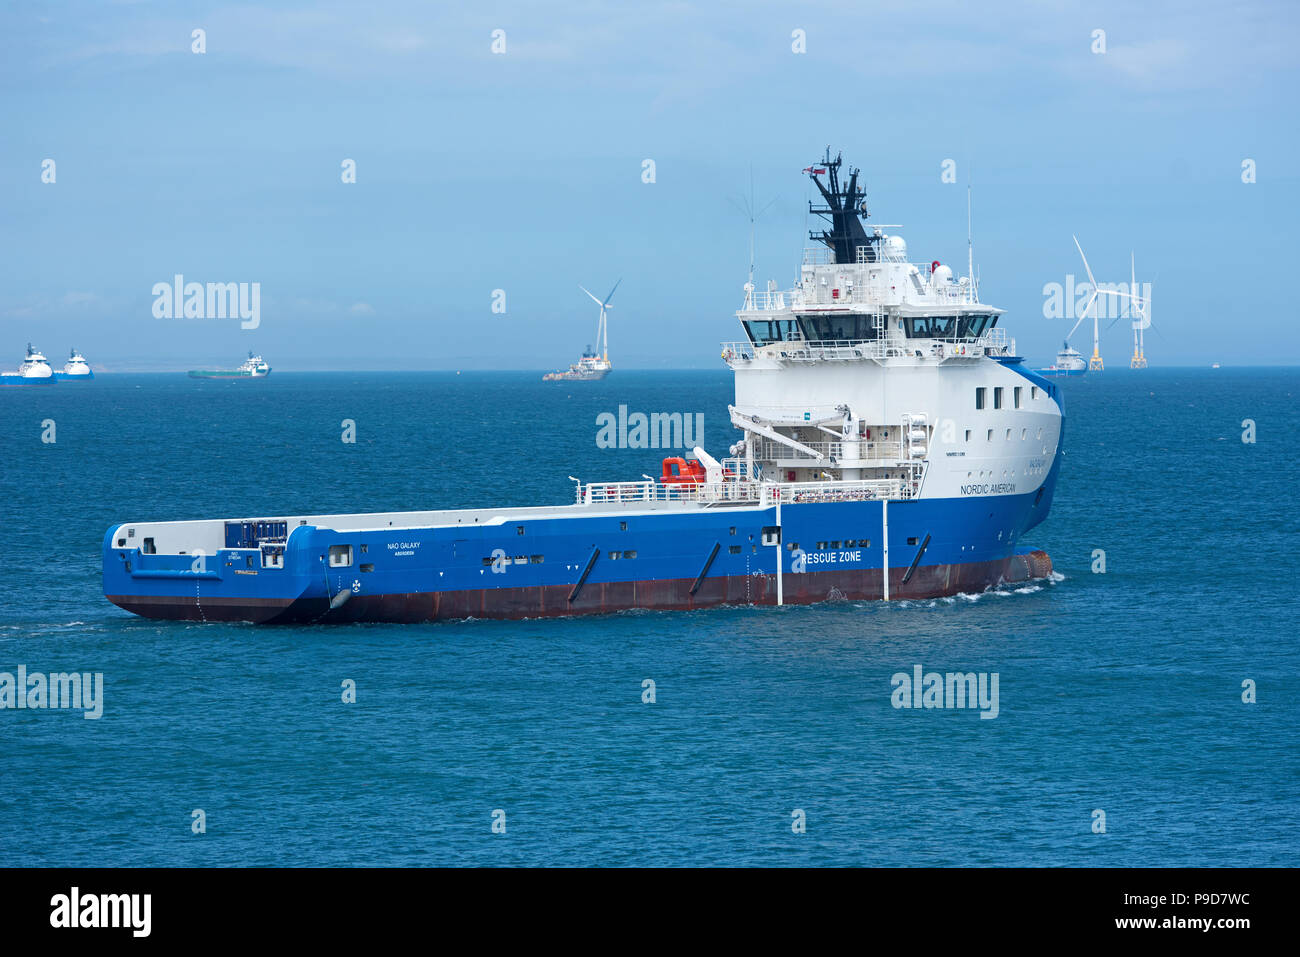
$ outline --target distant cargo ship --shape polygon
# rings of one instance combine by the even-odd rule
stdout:
[[[45,356],[33,349],[28,342],[25,358],[16,371],[0,373],[0,386],[30,386],[53,385],[57,381]]]
[[[68,360],[65,364],[63,370],[54,372],[54,378],[61,379],[86,381],[94,378],[93,371],[82,354],[75,349],[71,349]]]
[[[600,300],[582,286],[578,287],[596,302],[600,308],[596,341],[601,350],[599,354],[588,346],[579,361],[571,365],[567,370],[547,373],[543,377],[543,381],[591,381],[603,379],[613,367],[608,358],[607,321],[606,313],[613,295],[621,281],[620,279],[604,300]]]
[[[190,370],[188,374],[190,378],[203,379],[232,379],[259,378],[269,376],[271,368],[262,357],[250,351],[247,359],[235,370]]]

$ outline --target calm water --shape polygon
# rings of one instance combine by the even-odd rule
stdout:
[[[101,598],[98,549],[114,521],[571,501],[571,475],[633,479],[658,469],[658,452],[597,449],[595,415],[614,410],[704,412],[706,445],[718,454],[737,437],[725,423],[730,377],[720,373],[615,373],[603,383],[544,385],[530,374],[280,374],[262,382],[195,382],[176,375],[105,376],[90,384],[1,392],[0,535],[6,560],[0,618],[0,671],[103,671],[104,717],[92,722],[71,711],[0,711],[0,865],[477,864],[1296,865],[1300,843],[1298,584],[1289,550],[1297,541],[1295,437],[1300,421],[1300,370],[1122,370],[1066,384],[1066,460],[1054,510],[1027,542],[1047,548],[1064,578],[1052,584],[937,602],[647,613],[537,622],[317,627],[157,624],[129,616]],[[892,708],[890,677],[917,664],[936,671],[998,672],[1001,714]],[[342,419],[357,421],[356,445],[340,442]],[[342,680],[357,682],[358,703],[340,702]],[[793,809],[807,812],[807,834],[791,833]],[[1246,678],[1258,683],[1258,704],[1241,703]],[[207,833],[191,834],[193,809],[206,811]],[[1105,810],[1107,834],[1091,833],[1093,809]],[[1241,442],[1244,418],[1257,422],[1258,442]],[[506,834],[491,833],[493,809],[506,811]],[[57,443],[41,443],[42,420],[54,419]],[[657,702],[641,703],[644,678],[657,682]],[[1092,574],[1093,549],[1105,550],[1107,573]]]

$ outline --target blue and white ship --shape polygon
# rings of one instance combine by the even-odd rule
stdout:
[[[46,386],[55,384],[57,380],[46,357],[28,343],[25,356],[16,371],[0,372],[0,387],[39,386]]]
[[[70,349],[69,358],[65,364],[63,370],[54,372],[55,378],[73,381],[89,381],[94,379],[93,371],[84,356],[78,350]]]
[[[1058,353],[1052,366],[1040,370],[1042,375],[1052,377],[1072,377],[1085,375],[1088,370],[1088,361],[1080,352],[1071,348],[1067,339],[1063,344],[1063,349]]]
[[[827,219],[790,289],[757,291],[751,279],[738,317],[746,338],[723,345],[722,356],[735,375],[735,400],[728,413],[741,436],[720,460],[697,446],[691,459],[665,459],[659,480],[578,482],[573,504],[339,515],[264,515],[181,522],[130,521],[110,527],[103,542],[103,587],[109,601],[152,618],[270,622],[428,621],[441,619],[542,617],[638,609],[688,609],[730,604],[774,605],[844,599],[912,599],[972,592],[1051,575],[1049,556],[1023,542],[1048,513],[1060,467],[1063,417],[1057,385],[1023,367],[999,322],[1004,312],[981,301],[972,268],[958,280],[946,264],[912,264],[896,227],[865,228],[867,212],[857,169],[840,181],[841,160],[806,169],[825,202],[809,209]]]

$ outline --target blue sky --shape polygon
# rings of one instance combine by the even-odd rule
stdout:
[[[617,368],[718,367],[718,341],[741,337],[736,318],[748,262],[748,224],[737,208],[753,180],[759,207],[758,275],[789,286],[806,240],[808,183],[799,173],[830,144],[863,170],[874,220],[903,224],[913,260],[965,263],[965,183],[973,183],[976,255],[985,300],[1008,310],[1007,325],[1034,366],[1048,362],[1073,321],[1043,318],[1044,284],[1084,276],[1070,237],[1077,232],[1099,280],[1127,281],[1130,249],[1154,299],[1147,353],[1153,365],[1300,363],[1295,310],[1278,304],[1297,260],[1297,5],[1283,2],[689,3],[633,3],[6,3],[0,16],[0,367],[13,367],[28,339],[54,357],[76,344],[101,369],[181,369],[262,351],[277,369],[551,368],[566,365],[594,335],[596,311],[577,284],[602,292],[623,276],[610,318],[611,354]],[[244,331],[235,320],[155,319],[151,287],[180,273],[192,281],[261,283],[261,326]],[[1102,336],[1108,365],[1126,366],[1132,335],[1122,321]],[[341,183],[342,160],[356,160],[357,183]],[[191,53],[193,29],[206,30],[206,54]],[[941,182],[943,160],[955,160],[959,183]],[[506,290],[506,314],[491,312],[493,289]],[[43,160],[56,161],[56,183],[41,183]],[[505,30],[506,53],[492,54],[492,31]],[[807,53],[791,52],[793,30],[805,31]],[[656,182],[642,183],[642,160],[655,160]],[[1242,183],[1243,160],[1255,160],[1257,182]],[[1106,32],[1106,53],[1092,52],[1096,29]]]

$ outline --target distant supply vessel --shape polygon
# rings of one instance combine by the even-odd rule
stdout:
[[[838,600],[925,599],[1050,577],[1053,563],[1044,552],[1025,544],[1027,533],[1047,517],[1060,470],[1063,416],[1059,386],[1024,368],[1000,322],[1004,311],[980,301],[968,237],[969,274],[957,280],[946,264],[910,262],[897,226],[866,228],[867,208],[857,169],[840,178],[841,158],[825,160],[806,170],[825,203],[809,207],[828,227],[813,233],[792,289],[759,291],[748,280],[738,317],[745,339],[722,344],[722,357],[735,377],[735,398],[727,413],[741,436],[720,461],[701,447],[663,460],[660,475],[635,481],[577,479],[573,504],[322,515],[288,513],[174,522],[128,521],[109,527],[102,544],[102,584],[107,600],[145,617],[204,621],[337,622],[549,617],[637,609],[694,609],[722,605],[786,605]],[[484,489],[496,488],[491,463],[478,463]],[[501,484],[509,484],[508,464],[498,464]]]
[[[596,302],[600,308],[596,340],[600,352],[594,352],[589,345],[579,361],[571,365],[567,370],[547,373],[543,377],[543,381],[591,381],[603,379],[612,368],[608,355],[607,326],[607,310],[611,307],[610,302],[614,293],[621,281],[620,279],[604,300],[600,300],[582,286],[578,287]]]
[[[1081,376],[1086,374],[1088,370],[1088,360],[1079,352],[1071,348],[1067,340],[1063,345],[1063,349],[1059,352],[1053,365],[1040,371],[1042,375],[1055,377],[1066,376]]]
[[[37,351],[28,342],[25,357],[16,371],[0,373],[0,386],[6,387],[17,386],[36,386],[53,385],[57,381],[46,357]]]
[[[250,350],[247,359],[235,370],[190,370],[188,374],[191,378],[202,379],[233,379],[260,378],[268,376],[271,372],[271,368],[260,355],[256,355]]]
[[[86,381],[93,380],[94,376],[93,371],[84,356],[73,348],[69,354],[69,359],[65,364],[63,370],[54,372],[54,378],[71,381]]]

